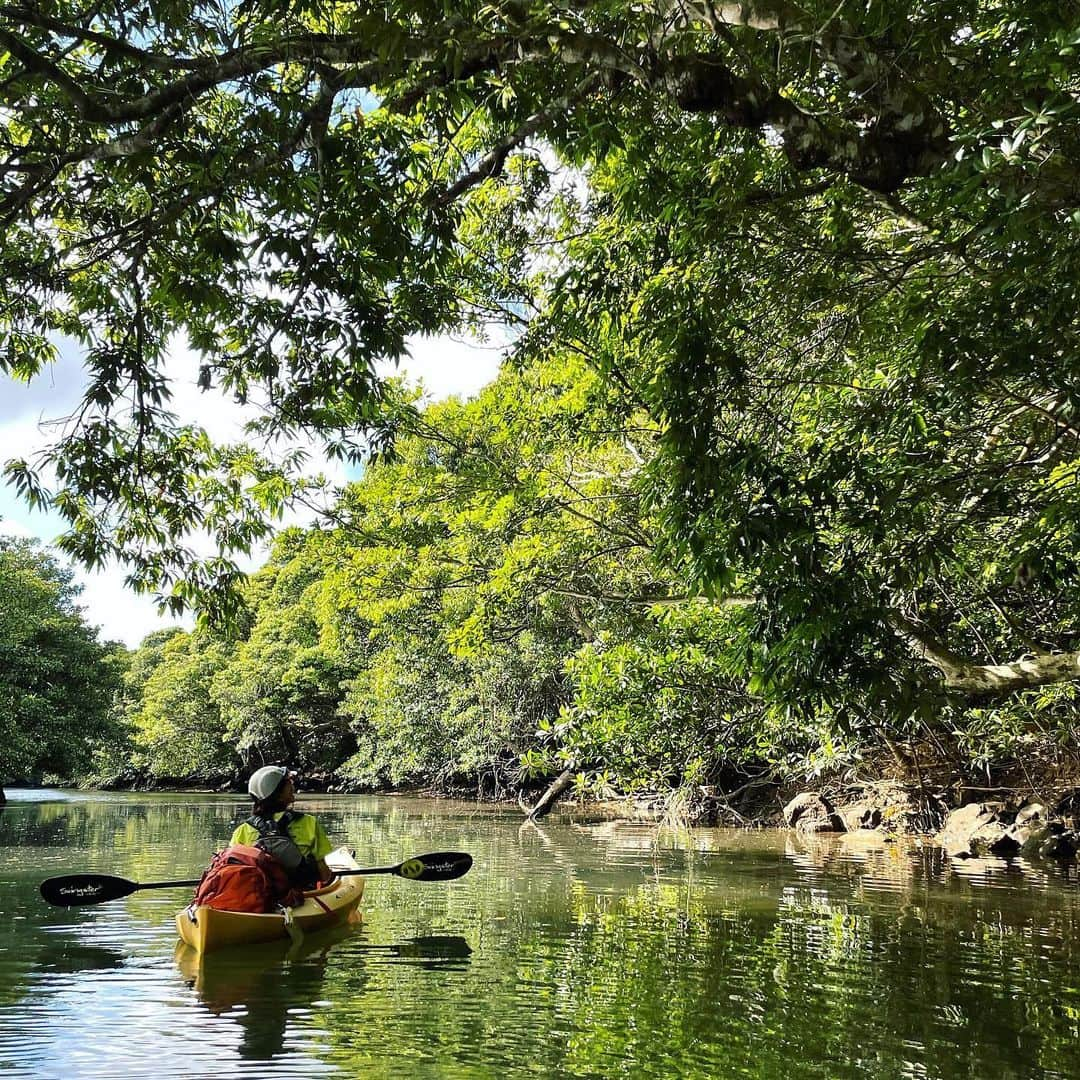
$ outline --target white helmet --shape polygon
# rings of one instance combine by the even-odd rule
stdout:
[[[281,766],[272,765],[262,767],[254,772],[249,779],[248,791],[257,800],[265,800],[273,794],[289,774],[287,769]]]

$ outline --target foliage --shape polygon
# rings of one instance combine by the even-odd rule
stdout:
[[[445,790],[473,788],[478,795],[505,796],[519,785],[518,755],[531,738],[546,704],[543,684],[552,659],[520,642],[517,647],[504,646],[465,660],[419,637],[388,642],[352,680],[342,710],[357,734],[357,751],[341,765],[343,778],[368,788],[423,787]]]
[[[998,759],[1030,745],[1033,731],[1068,741],[1070,697],[1043,690],[1080,674],[1078,564],[1080,187],[1080,15],[1074,3],[880,3],[475,4],[451,10],[414,0],[385,5],[97,5],[92,15],[63,0],[49,9],[13,8],[0,32],[0,367],[20,379],[40,373],[66,334],[81,343],[90,375],[85,403],[46,462],[10,462],[7,474],[31,501],[50,503],[71,525],[62,545],[83,560],[127,559],[135,586],[230,617],[241,637],[195,677],[201,722],[255,756],[326,741],[361,778],[492,771],[520,750],[608,759],[629,782],[701,772],[689,734],[655,738],[663,716],[709,742],[718,719],[695,701],[704,686],[747,703],[717,746],[813,769],[857,764],[863,746],[928,738],[960,743],[968,760]],[[221,448],[169,416],[165,353],[181,337],[196,351],[204,389],[265,407],[254,434],[286,440],[303,427],[323,434],[333,455],[367,457],[366,471],[309,543],[318,574],[290,601],[244,625],[234,554],[250,550],[304,487],[297,453],[279,466],[244,447]],[[481,401],[426,410],[376,371],[405,354],[412,336],[494,323],[512,329],[511,370]],[[679,600],[727,605],[722,620],[673,630],[649,608]],[[161,753],[188,729],[158,710],[138,722]],[[470,719],[463,758],[445,750],[459,717],[491,716],[491,731]],[[545,748],[523,746],[541,718],[566,738]],[[687,668],[702,685],[671,706],[666,690]],[[189,534],[209,531],[220,554],[198,561]],[[519,647],[539,650],[524,694]],[[716,642],[708,664],[692,653],[699,636]],[[607,718],[591,693],[618,702]]]
[[[583,216],[573,248],[573,287],[557,298],[547,317],[656,417],[663,433],[649,472],[663,554],[706,595],[754,597],[744,622],[752,690],[782,704],[796,695],[809,708],[858,695],[891,715],[940,708],[940,687],[911,653],[939,668],[947,686],[972,694],[995,688],[964,668],[963,658],[1076,649],[1075,614],[1067,599],[1075,565],[1076,488],[1060,479],[1074,473],[1073,374],[1067,364],[1029,365],[1046,347],[1047,322],[1024,313],[1049,310],[1073,289],[1078,233],[1046,214],[1028,223],[1044,270],[1032,274],[1012,232],[1001,232],[1009,212],[984,174],[972,184],[980,199],[957,214],[955,176],[918,188],[916,210],[849,185],[791,188],[786,197],[750,200],[745,169],[767,176],[781,167],[765,146],[714,156],[724,185],[704,193],[699,170],[714,136],[704,125],[687,125],[658,148],[652,138],[628,139],[591,178],[601,195]],[[684,208],[673,222],[655,212],[662,188],[669,205]],[[1072,317],[1052,317],[1053,333],[1072,334]],[[993,309],[987,288],[1011,295],[1007,308]],[[847,223],[842,237],[834,235],[839,213]]]
[[[221,781],[239,774],[241,761],[236,749],[226,741],[226,725],[218,703],[212,696],[212,681],[232,654],[232,644],[212,640],[200,633],[179,633],[154,640],[137,652],[133,662],[146,674],[137,703],[127,714],[134,729],[134,743],[150,776],[156,778],[197,778]],[[146,651],[159,651],[161,656],[151,659],[145,656]]]
[[[310,549],[287,560],[274,561],[253,580],[249,604],[255,609],[251,632],[214,677],[211,695],[221,714],[226,739],[248,767],[262,762],[287,761],[299,769],[324,773],[334,768],[353,748],[348,725],[338,716],[343,681],[350,672],[334,649],[323,642],[312,592],[319,584],[321,567],[317,561],[309,561]]]
[[[726,654],[728,613],[707,604],[692,604],[669,610],[656,610],[632,637],[620,639],[606,632],[567,660],[568,700],[556,723],[541,724],[542,745],[528,754],[525,762],[535,771],[552,772],[567,766],[581,769],[601,790],[653,792],[686,785],[709,785],[778,756],[778,746],[769,740],[761,709],[729,671],[730,657]],[[794,743],[798,733],[787,732]]]
[[[86,766],[93,744],[114,734],[110,710],[120,674],[122,660],[117,646],[98,642],[96,630],[87,625],[77,604],[80,588],[74,584],[72,572],[32,542],[0,537],[0,779],[40,782],[46,776],[70,781]]]
[[[381,449],[410,414],[374,371],[405,353],[409,336],[497,318],[523,325],[522,355],[576,347],[662,429],[652,491],[671,561],[707,590],[725,589],[751,564],[773,621],[759,630],[771,647],[816,627],[823,673],[840,652],[859,668],[873,660],[843,637],[882,637],[880,610],[979,535],[1010,551],[996,581],[1036,553],[1053,589],[1070,557],[1076,291],[1077,15],[1074,5],[840,3],[475,5],[450,10],[415,0],[386,5],[97,5],[92,14],[65,0],[49,9],[11,8],[1,35],[3,143],[0,363],[16,377],[31,377],[54,355],[60,333],[80,340],[91,372],[85,407],[56,450],[58,489],[50,494],[35,463],[12,462],[8,473],[31,500],[50,500],[72,525],[64,546],[89,562],[111,553],[129,559],[137,586],[163,589],[175,604],[229,595],[238,580],[229,554],[249,549],[297,488],[247,451],[218,449],[170,419],[163,354],[179,332],[200,355],[199,385],[266,406],[264,434],[319,429],[337,454],[360,452],[359,429]],[[857,572],[870,545],[883,563],[910,565],[912,582]],[[224,554],[200,565],[184,540],[193,528],[208,529]],[[1018,514],[1008,489],[1023,476],[1035,510]]]
[[[203,632],[150,640],[134,658],[129,683],[140,700],[128,711],[152,776],[184,775],[200,755],[220,752],[219,738],[247,766],[278,759],[359,787],[429,786],[505,795],[567,753],[579,754],[589,776],[626,785],[711,778],[719,764],[747,757],[715,739],[691,750],[718,723],[716,687],[723,685],[732,702],[746,702],[704,653],[717,645],[721,625],[671,591],[674,583],[656,569],[637,491],[641,455],[607,427],[601,385],[579,360],[569,359],[518,372],[508,369],[472,402],[450,401],[424,410],[417,434],[401,440],[397,461],[374,464],[342,496],[331,528],[283,533],[269,564],[252,578],[244,599],[251,616],[241,638],[226,642]],[[583,672],[608,641],[621,641],[643,667],[661,639],[661,625],[682,644],[672,646],[665,674],[678,683],[661,701],[652,698],[655,682],[625,696],[623,720],[606,725],[599,719],[609,689],[591,684]],[[573,739],[559,716],[565,707],[598,717]],[[641,744],[659,741],[681,747],[634,761]],[[208,757],[200,768],[209,775],[221,772],[221,760]],[[675,606],[662,620],[651,612],[657,600]],[[695,704],[681,690],[697,681]],[[196,751],[192,735],[201,723],[203,737]],[[664,734],[677,719],[686,730]]]
[[[357,668],[342,709],[356,732],[358,747],[344,772],[358,782],[469,784],[496,794],[520,783],[518,760],[543,720],[552,720],[566,699],[563,670],[566,659],[605,627],[628,627],[639,621],[645,600],[664,588],[649,567],[649,544],[631,482],[637,466],[620,439],[593,430],[599,384],[578,361],[569,360],[519,372],[507,370],[471,403],[447,402],[424,411],[415,435],[402,441],[396,462],[376,465],[346,492],[335,514],[337,529],[316,541],[334,551],[334,565],[324,582],[324,609],[333,634]]]
[[[737,789],[758,776],[801,777],[867,767],[885,752],[901,758],[914,740],[959,766],[983,769],[1031,755],[1074,749],[1068,683],[992,701],[947,694],[886,624],[869,620],[865,631],[824,610],[797,606],[795,572],[783,593],[782,569],[764,561],[739,579],[746,592],[717,596],[689,593],[667,568],[643,492],[655,482],[654,428],[639,414],[620,417],[621,400],[577,357],[503,371],[475,400],[428,406],[392,462],[373,463],[342,495],[327,528],[288,531],[245,592],[249,619],[239,639],[218,639],[204,632],[151,643],[131,664],[143,698],[131,712],[154,776],[194,770],[213,776],[269,760],[285,760],[343,785],[371,789],[420,786],[503,794],[570,767],[593,792]],[[861,577],[901,572],[867,550],[858,569]],[[965,583],[963,564],[935,579],[945,596]],[[1043,608],[1045,618],[1061,618],[1069,599],[1061,596]],[[775,613],[757,597],[770,580],[778,598]],[[194,752],[192,734],[201,726],[213,736]],[[770,639],[775,625],[794,627],[785,639]]]

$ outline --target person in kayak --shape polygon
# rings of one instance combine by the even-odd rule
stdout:
[[[229,844],[258,847],[274,856],[284,867],[292,883],[302,888],[312,888],[320,882],[326,883],[334,876],[324,859],[334,849],[320,822],[311,815],[290,810],[296,795],[294,775],[282,766],[270,765],[256,770],[249,779],[248,789],[254,801],[253,813],[234,830]]]

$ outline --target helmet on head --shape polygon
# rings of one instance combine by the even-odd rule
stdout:
[[[260,801],[270,798],[289,775],[288,770],[281,766],[271,765],[262,767],[254,772],[249,779],[248,791],[255,799]]]

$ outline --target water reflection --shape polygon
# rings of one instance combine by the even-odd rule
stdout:
[[[328,1002],[324,1001],[324,981],[330,964],[349,965],[352,971],[350,1009],[357,1009],[357,996],[365,988],[364,965],[374,963],[413,966],[428,970],[467,966],[472,950],[465,938],[455,935],[426,935],[391,944],[376,944],[364,941],[363,932],[352,924],[309,935],[296,945],[283,940],[245,948],[229,949],[203,956],[182,942],[177,943],[174,959],[183,981],[194,990],[202,1006],[215,1017],[226,1017],[236,1022],[242,1033],[238,1051],[244,1060],[271,1060],[285,1051],[290,1026],[307,1023]]]
[[[519,816],[445,801],[330,798],[310,802],[334,836],[356,848],[362,861],[388,865],[417,850],[468,850],[477,858],[473,872],[456,883],[424,884],[383,877],[369,880],[362,925],[309,936],[295,953],[288,941],[199,959],[175,948],[173,916],[187,895],[153,891],[73,912],[43,908],[35,890],[41,877],[89,868],[145,881],[194,875],[246,805],[236,798],[126,797],[16,804],[0,821],[0,1068],[6,1078],[160,1077],[164,1061],[172,1078],[313,1076],[458,1078],[524,1076],[667,1078],[671,1077],[848,1078],[1078,1077],[1075,1048],[1080,1037],[1080,893],[1056,867],[994,860],[948,865],[936,849],[867,835],[828,839],[710,829],[683,834],[624,823],[551,822],[522,828]]]
[[[381,953],[388,956],[388,962],[398,962],[431,970],[443,968],[466,968],[473,951],[465,938],[458,935],[424,935],[399,944],[385,945],[359,945],[365,953]]]
[[[41,973],[75,974],[90,971],[100,971],[119,968],[125,963],[125,957],[123,953],[115,949],[67,941],[57,944],[51,943],[39,949],[36,956],[36,969]]]
[[[201,1004],[215,1017],[227,1016],[236,1022],[242,1033],[237,1053],[245,1060],[270,1060],[283,1052],[290,1024],[310,1014],[320,999],[329,957],[335,945],[353,931],[350,925],[307,936],[297,946],[283,940],[245,948],[229,949],[203,956],[182,942],[177,943],[175,961],[182,978],[195,992]]]
[[[872,830],[860,830],[849,834],[804,836],[791,833],[785,835],[785,855],[800,872],[810,877],[843,879],[865,891],[908,893],[927,887],[955,886],[961,882],[976,888],[999,889],[1016,892],[1076,885],[1076,868],[1068,865],[1018,857],[1008,858],[989,856],[950,860],[939,847],[917,838],[892,838]]]

